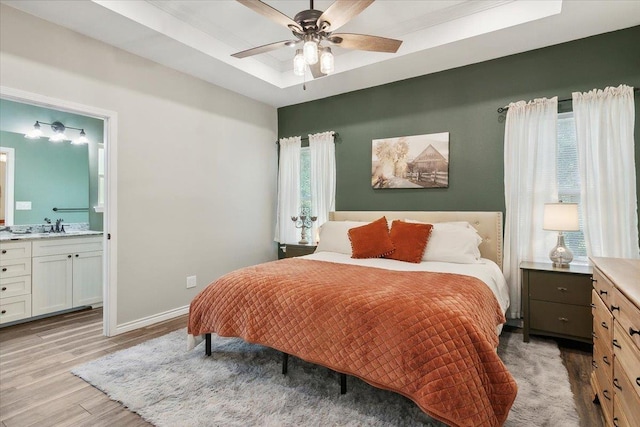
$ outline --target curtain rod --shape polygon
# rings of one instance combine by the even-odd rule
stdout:
[[[507,106],[503,107],[499,107],[497,110],[498,113],[502,113],[507,111],[510,108]],[[558,100],[558,103],[572,101],[572,98],[564,98],[566,99],[562,99]],[[636,87],[632,90],[637,93],[640,89],[640,88]]]
[[[334,137],[338,137],[339,135],[339,133],[338,132],[330,131],[332,132]],[[306,137],[301,137],[301,140],[307,140],[309,139],[308,136]],[[279,140],[278,140],[274,143],[277,145],[279,145]]]

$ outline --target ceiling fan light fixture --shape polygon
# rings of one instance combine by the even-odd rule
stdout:
[[[306,64],[302,49],[297,49],[293,61],[293,70],[295,75],[300,76],[304,76],[305,74],[305,70]]]
[[[303,46],[303,50],[304,58],[307,64],[312,65],[318,63],[318,45],[317,41],[310,37],[308,37],[305,41]]]
[[[322,74],[330,74],[334,72],[334,57],[330,47],[322,48],[322,52],[320,58],[320,66]]]

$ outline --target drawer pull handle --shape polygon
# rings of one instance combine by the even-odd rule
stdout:
[[[608,358],[606,355],[602,357],[603,362],[607,365],[609,366],[611,365],[609,361],[608,362]]]
[[[618,306],[611,305],[611,310],[612,312],[618,310],[616,311],[620,311],[620,307]]]
[[[619,427],[618,421],[618,417],[614,417],[613,419],[613,423],[614,427]]]
[[[79,254],[75,254],[75,257],[78,258],[79,256]]]
[[[72,258],[72,255],[70,254],[66,257],[71,258]]]
[[[7,252],[8,251],[3,249],[2,252],[2,254],[6,254]]]
[[[618,340],[617,339],[613,339],[612,344],[613,346],[621,349],[622,348],[618,342]]]
[[[567,322],[570,320],[567,318],[563,317],[559,317],[558,320],[563,322]]]
[[[598,339],[598,337],[596,333],[594,332],[592,332],[592,336],[594,339]]]
[[[636,379],[636,383],[639,387],[640,385],[640,377],[637,377]]]
[[[619,385],[618,378],[614,378],[613,383],[614,386],[620,390],[622,390],[622,387]]]
[[[1,314],[5,314],[6,312],[6,310],[2,310],[0,313]]]
[[[609,390],[605,390],[603,391],[603,395],[607,400],[611,400],[611,397],[609,395]]]
[[[2,287],[2,291],[6,291],[7,289],[7,287]]]
[[[600,295],[608,295],[608,292],[604,290],[601,290],[599,291]]]
[[[631,337],[636,334],[640,335],[640,330],[636,330],[631,327],[629,327],[629,334]]]
[[[557,287],[557,290],[561,292],[566,292],[567,290],[567,288],[565,287]]]
[[[598,366],[596,360],[592,360],[592,367],[596,369],[598,368]]]
[[[596,307],[597,306],[593,303],[591,303],[591,308],[595,309]]]
[[[4,272],[8,271],[7,270],[6,266],[5,268],[2,268],[3,273]]]
[[[602,327],[606,329],[609,329],[608,326],[604,320],[601,324]]]

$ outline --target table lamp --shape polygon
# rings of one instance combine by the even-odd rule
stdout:
[[[551,251],[549,255],[554,267],[561,268],[568,268],[570,263],[573,259],[573,254],[565,245],[564,236],[563,231],[579,231],[578,203],[564,203],[560,202],[558,203],[545,203],[544,208],[543,229],[550,231],[558,231],[558,237],[557,244]]]

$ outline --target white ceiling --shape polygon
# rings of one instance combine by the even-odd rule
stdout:
[[[303,78],[292,73],[293,49],[287,48],[243,59],[231,58],[232,53],[278,41],[294,39],[290,31],[233,0],[76,0],[34,1],[2,0],[3,3],[133,53],[276,107],[290,105],[483,61],[628,27],[640,25],[640,0],[378,0],[341,28],[337,32],[368,34],[404,40],[397,54],[356,51],[334,48],[336,73],[316,80],[306,77],[306,90],[303,90]],[[290,17],[310,6],[308,0],[267,0],[266,3]],[[314,2],[314,9],[326,10],[333,1],[319,0]]]

